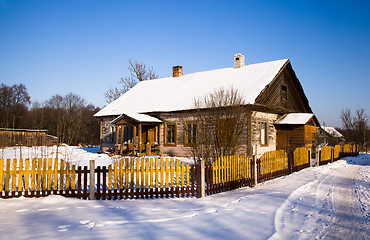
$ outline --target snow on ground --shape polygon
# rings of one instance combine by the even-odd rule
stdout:
[[[261,184],[253,188],[244,188],[199,199],[195,198],[156,199],[140,200],[91,201],[53,196],[38,198],[0,199],[0,236],[5,239],[112,239],[116,238],[135,239],[317,239],[368,239],[370,235],[369,192],[370,154],[361,154],[357,157],[349,157],[324,166],[308,168],[290,175]]]
[[[91,147],[80,147],[63,145],[58,147],[56,146],[46,147],[48,146],[27,147],[21,146],[13,147],[9,147],[0,149],[0,159],[6,159],[21,158],[25,159],[40,158],[55,158],[62,159],[68,162],[77,166],[89,166],[91,160],[95,160],[95,166],[107,166],[122,158],[119,156],[110,156],[104,153],[99,154],[99,146]],[[176,157],[177,160],[178,158],[181,162],[193,164],[194,160],[191,158],[180,157]],[[146,156],[149,157],[160,157],[158,156]]]
[[[78,166],[89,166],[89,160],[95,160],[95,166],[106,166],[111,164],[116,160],[105,154],[98,154],[99,147],[80,147],[63,145],[58,147],[56,146],[49,147],[45,146],[27,147],[22,146],[14,147],[10,147],[4,148],[0,150],[0,158],[6,159],[21,158],[25,159],[40,158],[56,158],[65,160],[69,162]]]

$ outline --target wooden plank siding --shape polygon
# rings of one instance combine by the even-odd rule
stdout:
[[[282,150],[295,149],[301,147],[306,147],[311,148],[315,144],[316,140],[316,126],[306,125],[280,125],[276,127],[277,129],[277,149],[284,149]]]
[[[286,112],[312,112],[312,111],[308,104],[308,101],[304,93],[303,89],[298,80],[289,62],[277,75],[275,78],[260,95],[256,98],[256,104],[264,105],[265,106],[269,106],[276,109],[280,109]],[[287,91],[286,100],[282,98],[282,86],[286,86]]]
[[[47,130],[24,129],[16,129],[0,128],[0,147],[21,146],[26,146],[30,147],[35,146],[50,146],[54,145],[58,143],[58,138],[46,134]]]

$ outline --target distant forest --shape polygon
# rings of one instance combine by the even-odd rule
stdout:
[[[69,145],[76,145],[80,144],[87,145],[98,145],[100,140],[99,137],[99,120],[92,115],[101,109],[89,103],[79,95],[72,93],[63,96],[58,94],[54,95],[48,100],[41,103],[37,102],[32,102],[30,97],[24,84],[16,84],[9,86],[1,83],[0,92],[0,128],[31,129],[43,129],[48,130],[48,134],[53,135],[58,137],[60,143],[65,143]]]

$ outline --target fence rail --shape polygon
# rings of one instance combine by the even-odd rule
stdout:
[[[205,194],[209,195],[251,185],[278,177],[283,176],[310,166],[310,151],[306,148],[298,148],[293,152],[287,152],[280,150],[265,153],[259,160],[250,159],[245,156],[229,156],[220,158],[204,168],[205,176],[204,184],[201,183],[201,169],[200,164],[192,165],[182,162],[175,158],[124,158],[108,166],[94,168],[94,164],[89,167],[76,166],[65,161],[51,158],[27,159],[0,159],[0,198],[7,198],[24,196],[29,197],[39,197],[54,194],[85,199],[131,199],[175,197],[200,197],[202,185],[205,189]],[[358,154],[358,146],[346,144],[343,148],[337,144],[334,148],[327,146],[323,147],[319,153],[319,165],[326,164],[334,161],[344,156],[353,156]]]

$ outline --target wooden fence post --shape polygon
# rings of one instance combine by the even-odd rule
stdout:
[[[289,173],[290,175],[293,171],[293,162],[294,164],[293,154],[292,150],[289,148],[287,152],[288,158],[288,165]]]
[[[315,153],[316,154],[315,159],[315,166],[318,167],[319,167],[320,163],[319,165],[320,161],[320,155],[321,151],[316,148]]]
[[[90,200],[95,200],[95,160],[90,160]]]
[[[200,168],[200,196],[198,197],[204,197],[205,195],[205,161],[203,160],[199,160]]]
[[[334,161],[334,148],[331,147],[331,163],[335,162]]]
[[[257,186],[258,182],[257,175],[258,177],[257,170],[257,160],[255,155],[252,155],[253,167],[254,181],[253,186]]]

